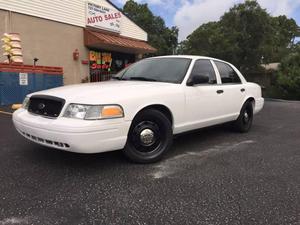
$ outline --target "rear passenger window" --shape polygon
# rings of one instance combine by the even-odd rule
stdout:
[[[209,81],[208,84],[216,84],[217,82],[215,72],[213,67],[210,61],[209,60],[201,59],[195,62],[193,69],[191,73],[191,76],[196,75],[203,75],[209,77]]]
[[[234,71],[232,67],[225,63],[223,63],[218,61],[214,61],[220,74],[221,79],[222,83],[241,83],[241,81],[239,77],[235,71]]]

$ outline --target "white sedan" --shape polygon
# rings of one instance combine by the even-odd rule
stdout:
[[[263,107],[264,102],[259,85],[247,82],[238,69],[229,63],[213,58],[197,56],[165,56],[144,59],[119,72],[111,81],[96,83],[73,85],[47,90],[31,94],[25,98],[22,108],[14,112],[13,121],[18,132],[26,138],[36,143],[62,150],[80,153],[97,153],[121,149],[132,161],[146,163],[158,161],[171,146],[173,135],[192,130],[232,121],[235,128],[241,132],[246,132],[250,129],[254,114],[260,111]]]

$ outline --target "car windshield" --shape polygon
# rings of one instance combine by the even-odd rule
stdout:
[[[153,81],[173,83],[181,83],[186,73],[192,59],[182,58],[148,58],[135,63],[129,67],[121,71],[113,77],[114,79],[125,80],[134,80],[149,81]]]

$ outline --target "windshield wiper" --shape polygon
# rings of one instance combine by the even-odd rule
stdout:
[[[146,81],[159,81],[157,80],[152,78],[142,77],[130,77],[129,80],[133,80]]]

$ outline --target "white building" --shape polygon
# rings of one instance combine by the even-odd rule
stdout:
[[[24,64],[33,64],[33,58],[39,58],[38,65],[49,66],[63,67],[64,73],[64,84],[78,83],[85,79],[93,81],[104,80],[108,78],[109,74],[117,72],[129,64],[133,62],[143,54],[157,51],[147,43],[147,33],[134,23],[119,10],[114,4],[107,0],[91,0],[87,1],[81,0],[11,0],[7,1],[0,1],[0,33],[20,33]],[[0,51],[1,55],[0,62],[3,62],[5,58]]]

